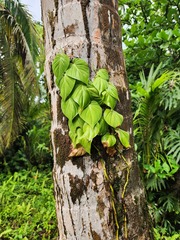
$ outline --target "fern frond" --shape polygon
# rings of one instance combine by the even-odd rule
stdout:
[[[180,124],[178,125],[176,130],[170,129],[169,129],[168,133],[164,139],[165,150],[168,150],[168,155],[172,155],[174,159],[175,159],[178,164],[180,160]]]
[[[163,205],[163,206],[165,210],[166,211],[170,212],[174,212],[176,208],[177,202],[177,200],[173,195],[169,194],[167,195],[166,193],[166,195],[159,198],[158,202]]]
[[[165,83],[162,89],[161,94],[161,99],[160,103],[162,107],[163,105],[165,109],[166,110],[170,111],[169,116],[173,113],[173,110],[178,111],[180,110],[180,73],[179,71],[175,71],[171,77],[168,82]]]

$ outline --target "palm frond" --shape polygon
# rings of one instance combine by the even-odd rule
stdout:
[[[1,23],[4,27],[4,33],[6,34],[9,44],[9,46],[13,55],[19,56],[22,65],[21,70],[23,73],[28,87],[31,86],[36,85],[37,81],[36,76],[36,70],[35,61],[37,57],[39,52],[37,34],[34,23],[32,22],[30,14],[26,11],[24,6],[18,1],[6,0],[4,8],[0,10],[0,15]]]
[[[24,121],[24,112],[27,111],[27,104],[30,98],[30,94],[35,91],[38,87],[36,75],[36,62],[35,62],[38,52],[37,38],[35,28],[30,16],[25,9],[24,5],[15,0],[5,0],[3,4],[0,5],[0,56],[1,54],[0,63],[0,112],[1,116],[0,121],[1,124],[0,129],[0,139],[2,148],[8,147],[13,140],[18,136],[23,127]]]
[[[1,58],[1,61],[0,78],[3,79],[3,83],[1,86],[0,98],[1,108],[1,128],[0,126],[1,138],[2,138],[6,148],[7,147],[9,146],[11,140],[13,141],[18,134],[21,130],[22,129],[23,121],[22,112],[24,108],[23,104],[24,96],[24,88],[18,71],[17,66],[16,58],[12,58],[9,54],[8,48],[7,51],[2,52],[4,53],[2,60]],[[3,45],[4,47],[4,51],[7,44],[6,39],[4,39]],[[1,38],[1,44],[2,42],[2,36]]]
[[[5,18],[7,19],[11,19],[12,29],[14,29],[14,35],[17,30],[17,34],[19,34],[18,38],[16,38],[20,40],[21,45],[23,45],[23,42],[27,44],[24,49],[28,49],[29,47],[29,52],[32,57],[33,61],[35,62],[39,52],[38,47],[37,34],[36,30],[35,25],[32,20],[32,17],[27,10],[24,4],[21,3],[17,0],[5,0],[5,10],[7,11],[8,17]],[[22,37],[22,41],[21,43],[21,39]]]

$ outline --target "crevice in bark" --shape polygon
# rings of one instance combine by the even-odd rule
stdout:
[[[77,239],[75,240],[78,240],[76,234],[75,226],[72,214],[71,209],[70,205],[71,206],[70,200],[68,196],[68,195],[67,193],[67,197],[69,208],[69,214],[71,219],[73,230],[74,234],[73,232],[75,238]],[[71,199],[72,201],[72,196]],[[63,177],[63,179],[64,179],[64,178]],[[65,183],[64,184],[65,186]]]
[[[50,79],[51,83],[51,91],[53,89],[55,85],[53,77],[54,76],[53,73],[52,67],[52,63],[49,63],[49,67],[51,76],[51,81]]]
[[[65,236],[67,236],[67,231],[68,233],[67,228],[69,226],[66,226],[65,215],[64,217],[63,208],[63,204],[61,204],[57,205],[62,207],[58,208],[58,211],[61,211],[61,215],[62,219],[63,229]],[[61,194],[61,199],[63,199],[62,195]],[[61,231],[60,227],[59,230],[60,231]],[[63,180],[64,182],[64,177]],[[58,196],[57,194],[56,196]],[[57,184],[58,186],[58,183]],[[60,234],[61,236],[61,233]]]
[[[57,94],[57,107],[58,105],[57,114],[57,119],[58,121],[62,121],[63,117],[64,116],[60,107],[61,105],[61,98],[59,94],[59,92],[54,93]]]
[[[82,0],[80,1],[81,5],[83,18],[85,31],[86,33],[86,38],[88,42],[87,45],[87,53],[88,61],[89,61],[91,54],[91,41],[90,37],[89,26],[87,14],[87,10],[86,12],[88,5],[89,7],[90,0]],[[90,67],[90,64],[89,65]]]
[[[63,29],[64,36],[66,37],[65,26],[64,27],[63,13],[63,0],[60,0],[61,4],[59,5],[61,5],[61,9],[60,13],[61,17],[61,21]],[[65,52],[66,54],[66,51]]]
[[[92,231],[93,240],[101,240],[101,237],[94,231]]]
[[[58,22],[58,14],[59,4],[59,0],[54,0],[55,8],[55,16],[57,19]]]
[[[51,31],[51,36],[52,48],[54,48],[56,44],[56,41],[54,37],[55,29],[55,16],[53,12],[54,11],[48,11],[49,25],[50,23]]]

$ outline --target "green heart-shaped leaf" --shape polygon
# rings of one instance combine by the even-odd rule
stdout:
[[[66,75],[63,75],[65,76],[61,79],[60,84],[60,94],[63,100],[65,101],[72,91],[76,82],[75,79],[71,78]]]
[[[111,83],[108,83],[108,87],[106,91],[107,93],[117,100],[119,100],[117,88]]]
[[[99,72],[96,73],[96,77],[97,76],[107,81],[109,80],[109,75],[107,70],[105,69],[101,69],[97,71]]]
[[[69,69],[66,72],[66,73],[68,76],[73,78],[86,84],[86,85],[88,84],[89,76],[89,69],[88,65],[85,61],[81,59],[75,58],[74,60],[73,58],[73,63],[71,64]]]
[[[99,122],[100,127],[99,131],[99,135],[104,135],[108,130],[108,125],[104,119],[103,117],[102,117]]]
[[[72,121],[70,120],[68,121],[68,125],[71,132],[75,132],[78,127],[82,129],[83,129],[84,121],[78,116],[76,116]]]
[[[102,97],[100,96],[98,91],[95,87],[95,86],[92,85],[94,84],[89,84],[88,86],[88,90],[90,97],[90,99],[96,101],[100,104],[102,103]]]
[[[107,89],[108,85],[107,81],[99,77],[96,77],[93,82],[94,87],[98,90],[99,94],[100,94],[105,90]]]
[[[68,68],[70,63],[70,58],[65,54],[57,54],[52,63],[52,68],[53,72],[56,77],[56,83],[59,88],[60,88],[60,81],[64,74]]]
[[[104,147],[111,147],[115,145],[116,144],[116,140],[115,136],[108,133],[106,133],[103,137],[102,135],[101,141]]]
[[[92,127],[96,126],[95,125],[100,119],[102,115],[102,109],[96,101],[92,101],[91,104],[80,113],[80,117],[87,123]]]
[[[98,135],[100,127],[99,123],[98,123],[93,127],[92,128],[89,124],[85,123],[83,126],[83,130],[84,134],[83,136],[84,136],[90,141],[94,140],[92,139],[94,138]]]
[[[81,146],[82,145],[86,152],[90,154],[91,150],[91,144],[93,143],[86,138],[81,137],[80,142]]]
[[[69,131],[69,136],[71,139],[72,143],[74,147],[76,146],[76,142],[77,134],[74,133],[74,131]]]
[[[130,147],[129,138],[130,138],[129,133],[121,129],[117,129],[115,130],[118,134],[118,138],[119,136],[120,141],[124,147],[129,148]]]
[[[72,120],[78,113],[78,106],[76,102],[74,102],[74,100],[70,98],[68,100],[64,101],[62,99],[61,104],[61,106],[63,114],[70,120]]]
[[[117,112],[111,109],[106,109],[104,112],[104,119],[107,123],[109,125],[114,128],[115,128],[121,125],[123,121],[123,116]]]
[[[114,97],[110,96],[112,95],[110,94],[106,91],[104,91],[103,94],[103,103],[109,107],[113,109],[115,108],[117,101]]]
[[[86,107],[89,103],[90,101],[90,97],[87,87],[83,85],[78,85],[75,89],[72,95],[73,100],[82,108]]]

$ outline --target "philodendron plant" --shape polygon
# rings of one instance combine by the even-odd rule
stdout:
[[[56,78],[56,84],[60,91],[61,101],[61,108],[63,113],[68,119],[69,133],[72,143],[72,150],[68,157],[81,156],[87,153],[91,154],[91,147],[93,139],[97,136],[101,136],[101,141],[104,147],[107,148],[107,152],[112,155],[115,153],[115,146],[118,140],[126,148],[130,148],[129,139],[129,133],[121,129],[120,127],[123,121],[123,116],[114,110],[118,100],[119,101],[117,89],[109,80],[109,76],[106,69],[102,69],[98,70],[93,80],[89,80],[90,71],[87,63],[83,59],[77,58],[72,59],[64,53],[60,54],[57,54],[54,59],[52,65],[53,72]]]

